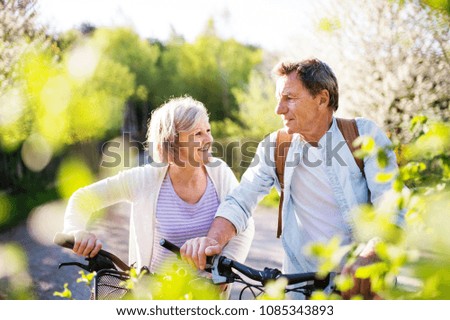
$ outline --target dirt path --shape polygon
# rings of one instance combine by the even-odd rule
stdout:
[[[0,243],[16,242],[23,247],[27,255],[30,275],[32,279],[37,298],[43,300],[61,299],[53,296],[53,291],[62,291],[64,283],[67,281],[75,299],[89,299],[89,290],[85,285],[75,283],[79,276],[77,267],[69,267],[57,269],[59,262],[72,261],[84,262],[82,258],[78,258],[68,250],[55,246],[49,241],[43,243],[36,240],[25,224],[0,234]],[[256,233],[247,262],[251,267],[262,268],[267,266],[281,268],[282,252],[280,240],[276,238],[276,209],[270,209],[263,207],[258,207],[255,213]],[[99,233],[102,239],[108,239],[108,241],[103,240],[105,249],[113,252],[127,262],[128,230],[128,215],[129,209],[127,205],[119,205],[109,211],[105,219],[95,225],[94,229]],[[231,295],[231,299],[238,299],[237,291],[240,285],[235,285]],[[58,222],[62,226],[62,218]],[[101,234],[109,234],[103,238]],[[54,230],[48,230],[53,234]]]

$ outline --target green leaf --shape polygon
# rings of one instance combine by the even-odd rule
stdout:
[[[86,274],[85,275],[84,271],[79,271],[80,277],[76,280],[78,284],[79,283],[84,283],[88,286],[90,286],[91,282],[96,274],[95,272],[90,273]]]
[[[421,172],[425,171],[427,167],[425,163],[421,162],[410,162],[403,166],[400,170],[401,176],[404,181],[415,180],[419,180],[421,177],[420,172]]]
[[[413,131],[417,126],[418,125],[422,125],[426,123],[428,119],[426,116],[422,115],[418,115],[412,118],[410,125],[410,130]]]
[[[364,137],[363,143],[361,144],[361,148],[362,150],[368,152],[366,153],[371,153],[375,150],[376,146],[375,140],[371,137]]]
[[[391,181],[395,176],[396,173],[394,172],[380,172],[376,175],[375,180],[378,183],[387,183]]]
[[[130,277],[133,278],[138,278],[138,274],[136,269],[135,268],[131,268],[129,271]]]
[[[353,143],[354,146],[356,147],[360,146],[362,151],[368,154],[370,154],[374,152],[376,148],[376,144],[374,139],[372,137],[368,136],[359,136]]]
[[[402,191],[404,187],[404,183],[403,182],[398,175],[397,177],[394,181],[392,188],[397,192],[401,192]]]
[[[355,275],[357,278],[366,279],[376,276],[382,275],[384,273],[389,270],[386,264],[387,263],[381,262],[377,263],[376,263],[360,267],[356,270]]]
[[[69,299],[72,299],[72,293],[70,289],[68,287],[68,283],[65,283],[64,286],[64,290],[61,292],[54,291],[53,296],[56,296]]]
[[[341,28],[341,24],[338,18],[323,18],[319,21],[319,25],[318,26],[321,31],[329,32],[329,33]]]
[[[368,153],[360,149],[357,150],[353,153],[356,158],[362,159],[369,155]]]
[[[342,298],[339,294],[333,293],[332,293],[328,295],[326,294],[322,291],[318,290],[313,292],[310,298],[310,300],[342,300]]]
[[[385,168],[388,164],[389,159],[385,150],[381,149],[379,149],[377,153],[377,163],[380,168]]]
[[[388,248],[386,244],[387,243],[382,242],[378,242],[375,247],[375,251],[378,257],[383,260],[387,260],[389,259]]]
[[[274,281],[269,281],[265,286],[265,292],[261,298],[258,300],[277,300],[284,299],[285,295],[285,289],[288,283],[287,279],[283,277],[281,277]]]
[[[351,276],[341,275],[340,275],[335,278],[335,282],[338,290],[339,290],[342,292],[348,291],[349,290],[353,288],[354,284],[353,280]]]

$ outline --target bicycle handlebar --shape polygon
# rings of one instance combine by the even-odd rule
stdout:
[[[56,244],[62,247],[69,249],[73,249],[75,241],[74,236],[70,234],[61,233],[57,233],[52,241]],[[130,267],[119,258],[115,255],[103,249],[99,251],[98,255],[109,259],[118,267],[122,270],[126,271],[130,270]]]
[[[296,284],[309,281],[315,281],[319,280],[314,272],[293,274],[282,274],[279,269],[266,268],[263,270],[258,270],[250,267],[224,256],[215,256],[213,257],[207,257],[207,263],[205,271],[218,275],[220,278],[217,283],[221,283],[226,279],[232,281],[232,278],[227,270],[235,269],[251,279],[265,284],[269,280],[275,280],[281,277],[287,278],[288,284]],[[53,242],[62,247],[69,249],[73,249],[75,240],[73,234],[57,233],[54,238]],[[102,249],[98,254],[99,256],[107,258],[123,271],[127,271],[131,268],[114,254]],[[180,248],[166,239],[160,239],[160,245],[174,253],[180,258]],[[224,278],[222,274],[226,274],[229,276]],[[98,263],[103,263],[103,260]]]
[[[254,269],[243,264],[225,257],[220,264],[228,266],[234,268],[239,271],[246,276],[263,284],[269,280],[275,280],[281,277],[287,278],[288,284],[296,284],[304,282],[317,280],[317,276],[315,272],[292,274],[284,274],[279,270],[275,268],[264,268],[264,270],[260,270]]]
[[[212,259],[213,268],[218,268],[218,275],[222,276],[222,273],[226,273],[226,269],[234,268],[249,278],[264,284],[269,280],[275,280],[281,277],[287,278],[289,284],[296,284],[306,282],[319,280],[315,272],[292,274],[283,274],[279,269],[266,268],[263,270],[258,270],[223,256],[214,256]],[[180,256],[180,248],[165,239],[160,239],[160,245]]]

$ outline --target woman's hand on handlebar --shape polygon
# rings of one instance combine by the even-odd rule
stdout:
[[[74,239],[74,243],[73,252],[81,256],[88,257],[95,257],[102,248],[102,244],[100,240],[96,236],[96,235],[90,232],[84,231],[77,231],[73,233]]]
[[[204,270],[206,266],[206,256],[213,256],[218,254],[223,250],[219,243],[215,240],[211,238],[205,237],[197,237],[199,238],[194,238],[187,241],[184,244],[180,249],[182,259],[188,263],[193,267]]]

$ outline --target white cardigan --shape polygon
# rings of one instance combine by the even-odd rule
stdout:
[[[125,170],[114,176],[100,181],[76,191],[71,197],[65,212],[64,227],[64,233],[86,229],[86,225],[92,213],[104,208],[123,201],[131,203],[130,227],[129,236],[129,265],[134,264],[138,270],[144,266],[149,266],[151,260],[153,249],[157,199],[163,180],[166,175],[168,166],[149,164],[144,166]],[[219,159],[214,158],[205,168],[214,185],[220,202],[224,200],[227,194],[238,185],[238,181],[226,163]],[[247,229],[232,239],[224,249],[223,254],[237,261],[244,262],[248,254],[254,234],[254,223],[252,219]]]

